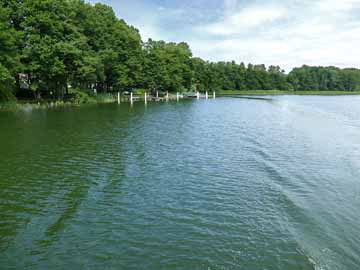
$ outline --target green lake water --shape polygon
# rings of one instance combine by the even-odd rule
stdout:
[[[128,104],[93,106],[77,108],[26,111],[15,113],[0,112],[0,269],[186,269],[222,270],[229,269],[290,269],[353,270],[360,269],[360,96],[321,97],[311,96],[281,96],[266,100],[220,98],[215,100],[185,101],[178,103],[137,103],[131,108]]]

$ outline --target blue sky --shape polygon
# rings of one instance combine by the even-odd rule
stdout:
[[[139,29],[143,39],[151,38],[177,42],[185,41],[191,46],[194,56],[198,56],[210,61],[232,61],[259,64],[261,63],[279,65],[287,70],[304,64],[313,65],[334,65],[342,67],[360,67],[360,0],[261,0],[132,0],[90,0],[90,2],[102,2],[113,7],[118,17],[125,19],[128,23]]]

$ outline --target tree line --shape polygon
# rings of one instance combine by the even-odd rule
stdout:
[[[190,47],[185,43],[169,43],[150,39],[146,42],[142,41],[139,31],[122,20],[117,18],[112,8],[100,3],[93,5],[86,3],[82,0],[0,0],[0,99],[23,98],[64,98],[69,92],[69,88],[89,92],[101,93],[145,89],[149,91],[260,90],[311,91],[317,90],[360,91],[360,71],[356,69],[341,69],[334,67],[315,67],[305,66],[293,69],[288,75],[278,66],[257,65],[231,62],[209,62],[193,56]]]

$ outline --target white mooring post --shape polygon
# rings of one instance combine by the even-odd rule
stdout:
[[[120,92],[117,93],[117,99],[119,105],[121,101],[120,100]]]
[[[213,92],[213,99],[217,98],[216,97],[216,94],[214,90]]]
[[[200,97],[200,94],[198,90],[197,94],[197,98],[199,101]]]
[[[156,99],[160,98],[159,97],[159,93],[160,92],[156,91]]]
[[[133,92],[131,92],[130,95],[130,102],[132,106],[133,103]]]
[[[177,91],[177,101],[179,101],[179,93]]]
[[[169,92],[167,90],[166,96],[166,100],[168,103],[169,99]]]
[[[145,106],[147,103],[147,93],[145,91]]]
[[[206,99],[208,99],[208,91],[206,91]]]

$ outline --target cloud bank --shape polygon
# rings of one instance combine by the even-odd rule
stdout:
[[[160,0],[148,1],[144,0],[120,1],[103,0],[101,1],[114,7],[118,15],[139,29],[144,41],[148,38],[161,39],[178,42],[183,41],[188,42],[192,49],[194,55],[213,61],[230,61],[259,63],[280,65],[287,70],[304,64],[311,65],[334,65],[342,67],[360,67],[360,12],[360,0],[290,0],[286,1],[274,0],[265,1],[225,0],[202,0],[192,1],[188,0],[176,1]]]

